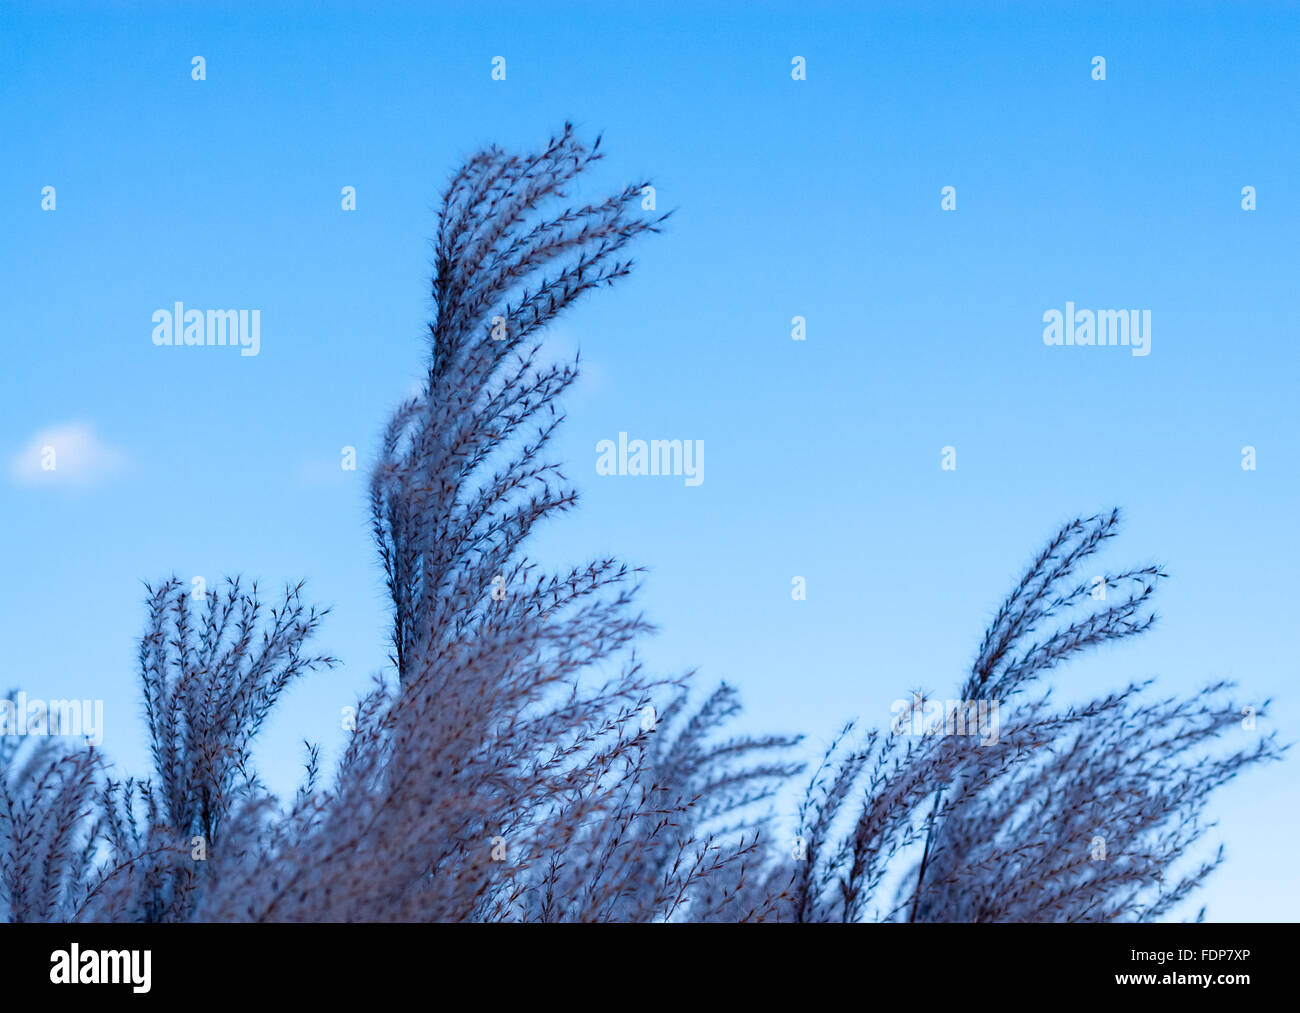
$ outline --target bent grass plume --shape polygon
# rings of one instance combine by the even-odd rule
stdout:
[[[0,914],[14,921],[585,921],[1136,920],[1171,914],[1223,858],[1200,855],[1207,798],[1245,769],[1283,753],[1272,734],[1232,748],[1237,713],[1221,683],[1187,699],[1151,699],[1148,684],[1128,686],[1081,705],[1057,708],[1042,678],[1085,651],[1150,630],[1161,569],[1150,565],[1105,575],[1118,599],[1095,602],[1081,568],[1119,529],[1115,511],[1066,524],[1028,567],[987,630],[961,694],[967,700],[1001,700],[1008,716],[993,747],[969,738],[873,730],[854,746],[838,738],[806,784],[793,846],[770,807],[802,769],[798,737],[720,735],[740,704],[725,684],[690,708],[687,677],[654,677],[643,671],[634,643],[651,628],[635,607],[639,571],[607,557],[548,574],[524,553],[535,525],[576,506],[577,496],[546,452],[579,364],[543,360],[544,329],[583,295],[629,276],[628,247],[668,218],[640,210],[641,182],[587,203],[567,204],[576,179],[604,155],[568,127],[527,156],[491,147],[470,158],[446,186],[438,219],[428,377],[421,394],[398,407],[383,436],[370,484],[371,527],[391,604],[391,669],[362,697],[337,770],[326,780],[310,743],[304,782],[290,805],[279,804],[253,770],[253,743],[268,713],[289,684],[338,661],[308,648],[326,614],[303,603],[299,584],[268,609],[257,589],[232,580],[196,610],[176,578],[150,589],[138,660],[154,771],[144,780],[116,778],[96,750],[0,735]]]

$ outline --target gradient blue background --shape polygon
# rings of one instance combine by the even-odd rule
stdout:
[[[366,528],[365,468],[388,412],[422,374],[434,207],[450,171],[483,142],[531,149],[567,119],[607,140],[600,185],[652,175],[672,227],[641,247],[638,274],[569,315],[554,338],[589,366],[558,448],[585,497],[579,512],[546,529],[537,554],[558,564],[610,551],[650,568],[643,604],[663,632],[642,646],[652,667],[736,683],[748,703],[744,727],[806,732],[812,757],[848,717],[883,726],[893,700],[916,688],[953,695],[999,600],[1059,522],[1119,504],[1128,520],[1106,561],[1166,563],[1158,630],[1058,673],[1068,700],[1155,675],[1164,691],[1184,693],[1221,676],[1240,681],[1242,703],[1277,697],[1269,727],[1296,739],[1297,424],[1296,273],[1300,8],[1292,4],[711,5],[320,5],[0,5],[0,320],[4,356],[0,424],[2,682],[47,697],[103,697],[107,752],[134,773],[147,769],[134,659],[145,579],[244,572],[271,587],[306,576],[311,599],[335,606],[319,642],[346,664],[291,691],[265,733],[261,771],[282,792],[296,784],[304,737],[338,749],[340,710],[386,661],[384,594]],[[1213,921],[1296,917],[1297,773],[1290,762],[1246,775],[1214,804],[1229,861],[1200,895]],[[82,419],[127,465],[87,489],[21,484],[10,463],[41,429]],[[261,308],[262,354],[152,346],[150,313],[179,300],[198,308]],[[1043,346],[1041,314],[1069,299],[1081,307],[1151,309],[1153,352]],[[618,434],[705,441],[705,482],[596,477],[594,445]],[[361,452],[358,472],[338,467],[343,445]],[[957,213],[939,210],[944,185],[958,188]],[[791,576],[808,578],[808,601],[791,601]],[[1240,210],[1242,186],[1258,188],[1258,211]],[[340,211],[342,186],[357,187],[358,210]],[[957,472],[939,469],[943,446],[958,448]],[[807,341],[789,339],[794,314],[808,318]],[[58,211],[40,210],[44,185],[57,186]],[[807,81],[790,80],[791,56],[807,58]],[[1108,80],[1090,80],[1092,56],[1107,57]],[[207,81],[190,80],[192,56],[207,58]],[[489,79],[494,55],[507,57],[507,81]],[[1240,468],[1245,444],[1258,448],[1258,471]]]

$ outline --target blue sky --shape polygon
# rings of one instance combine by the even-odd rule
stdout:
[[[557,448],[584,497],[581,510],[545,530],[537,555],[558,564],[612,551],[649,568],[643,605],[662,631],[642,648],[651,665],[741,687],[749,728],[807,732],[811,757],[848,717],[883,726],[893,700],[918,687],[943,695],[958,689],[986,623],[1031,555],[1064,519],[1120,505],[1128,522],[1106,560],[1166,564],[1157,631],[1062,671],[1055,682],[1069,699],[1152,676],[1170,693],[1235,678],[1243,703],[1275,697],[1271,726],[1296,739],[1297,426],[1296,269],[1300,7],[1293,4],[1037,4],[381,5],[36,5],[0,3],[0,291],[6,378],[0,408],[4,679],[34,695],[104,699],[107,752],[135,773],[146,766],[133,657],[145,580],[242,573],[271,587],[305,576],[311,599],[334,606],[319,643],[346,663],[295,688],[268,729],[260,760],[267,781],[286,791],[295,783],[304,737],[338,747],[338,712],[385,662],[384,592],[366,529],[365,468],[388,412],[422,375],[435,202],[451,170],[484,142],[531,148],[568,119],[609,147],[598,185],[652,176],[672,226],[642,246],[636,276],[577,309],[553,335],[558,352],[580,349],[587,369]],[[1201,896],[1213,920],[1294,919],[1300,895],[1292,857],[1300,820],[1291,762],[1244,776],[1214,805],[1229,860]],[[191,307],[261,309],[261,352],[153,346],[151,313],[179,300]],[[705,441],[705,480],[597,477],[595,444],[618,435]],[[1042,314],[1074,305],[1152,311],[1152,350],[1044,346]],[[70,448],[58,479],[32,471],[31,453],[52,430]],[[808,579],[807,601],[791,601],[792,576]],[[347,445],[361,455],[356,473],[338,466]],[[792,316],[807,318],[807,340],[790,340]],[[357,210],[340,210],[341,187],[356,187]],[[956,187],[957,211],[940,210],[942,187]],[[1242,187],[1256,187],[1258,210],[1242,211]],[[957,470],[940,469],[942,447],[956,447]],[[790,79],[793,56],[807,59],[807,80]],[[44,186],[56,187],[57,210],[41,210]],[[203,56],[207,80],[191,80],[191,58]],[[506,81],[490,79],[496,55],[506,57]],[[1106,57],[1106,81],[1091,79],[1095,55]],[[1246,445],[1256,447],[1257,470],[1240,467]]]

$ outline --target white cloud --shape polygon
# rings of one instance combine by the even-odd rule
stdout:
[[[355,479],[359,471],[363,476],[363,482],[369,480],[364,464],[358,452],[357,471],[347,471],[342,466],[342,452],[336,457],[317,456],[301,459],[298,464],[298,477],[300,485],[310,488],[339,485],[350,479]]]
[[[126,466],[126,455],[101,441],[89,423],[74,421],[49,427],[37,433],[12,460],[11,473],[15,483],[32,486],[53,485],[64,487],[87,487],[103,481],[121,472]]]
[[[575,333],[563,324],[553,324],[547,328],[538,362],[539,366],[555,364],[571,364],[580,349],[580,343]],[[567,399],[581,399],[601,391],[606,385],[605,371],[584,349],[580,364],[580,373],[578,379],[568,392]]]

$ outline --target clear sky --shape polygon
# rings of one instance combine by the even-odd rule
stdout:
[[[557,448],[584,497],[580,510],[545,530],[540,557],[570,563],[611,551],[650,569],[643,604],[661,632],[642,647],[653,667],[737,684],[748,705],[745,728],[807,732],[812,757],[848,717],[883,726],[909,689],[955,694],[988,620],[1026,562],[1063,520],[1120,505],[1128,520],[1106,561],[1165,563],[1158,630],[1058,673],[1066,699],[1152,676],[1169,693],[1235,678],[1243,703],[1276,697],[1271,726],[1295,740],[1298,458],[1296,304],[1300,8],[1293,4],[564,4],[164,5],[1,3],[0,8],[0,385],[0,626],[8,684],[42,696],[104,699],[106,751],[134,773],[147,767],[133,653],[143,619],[141,580],[243,573],[270,588],[305,576],[310,599],[335,607],[319,643],[346,663],[292,690],[266,733],[260,769],[282,791],[295,784],[305,737],[338,748],[340,710],[386,661],[384,594],[366,526],[365,470],[388,412],[422,375],[434,207],[451,170],[484,142],[531,149],[569,118],[609,147],[598,182],[610,187],[650,174],[672,226],[640,247],[637,275],[580,307],[554,335],[557,350],[581,350],[587,370]],[[1297,917],[1295,760],[1243,776],[1214,806],[1228,861],[1201,896],[1213,921]],[[174,304],[261,310],[261,351],[154,347],[151,314]],[[705,442],[705,480],[597,476],[595,444],[619,434]],[[1151,310],[1151,352],[1043,344],[1044,312],[1076,308]],[[53,437],[68,449],[56,479],[33,465],[33,451]],[[341,447],[358,448],[358,471],[340,468]],[[807,601],[791,600],[791,577],[807,578]],[[791,340],[793,316],[807,318],[807,340]],[[356,211],[341,210],[342,187],[356,187]],[[944,186],[956,188],[956,211],[940,209]],[[506,58],[506,80],[491,80],[493,57]]]

